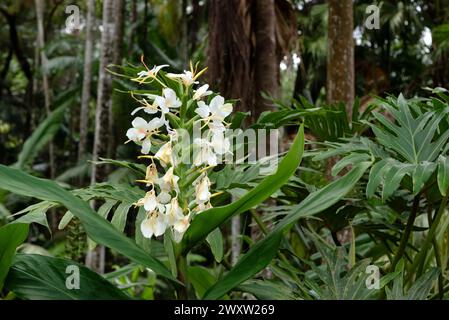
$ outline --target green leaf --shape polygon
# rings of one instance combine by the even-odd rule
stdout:
[[[301,161],[304,149],[304,129],[302,125],[289,151],[279,164],[278,168],[275,174],[266,177],[254,188],[237,201],[222,207],[216,207],[206,211],[195,217],[183,238],[182,245],[183,250],[186,251],[206,238],[208,234],[218,227],[233,216],[244,212],[265,200],[287,182],[290,177],[297,169]]]
[[[151,239],[147,238],[144,237],[141,231],[141,225],[142,221],[146,218],[147,214],[144,208],[140,207],[138,211],[138,212],[135,223],[135,240],[137,244],[147,252],[150,253],[151,251],[151,243],[152,245]]]
[[[19,169],[23,169],[26,165],[31,164],[34,159],[43,148],[51,141],[53,137],[59,129],[64,116],[67,105],[66,103],[55,110],[36,128],[31,136],[26,140],[20,153],[17,162],[12,166]]]
[[[61,230],[62,230],[70,223],[73,218],[73,213],[72,215],[70,211],[67,211],[64,215],[60,221],[59,226],[58,224],[58,229]]]
[[[271,232],[267,236],[252,247],[225,276],[212,287],[208,290],[203,299],[216,299],[223,295],[236,286],[250,278],[264,268],[273,258],[277,253],[284,230],[288,228],[300,218],[313,215],[322,211],[328,208],[337,202],[353,189],[356,184],[370,165],[370,162],[361,162],[352,169],[348,174],[317,191],[312,193],[297,206],[294,210],[281,220]]]
[[[171,269],[172,274],[175,278],[176,277],[178,273],[176,260],[175,253],[174,243],[171,234],[171,230],[167,230],[164,235],[164,248],[167,255]]]
[[[283,236],[282,232],[276,231],[270,237],[266,237],[264,240],[257,243],[251,248],[250,252],[255,252],[258,254],[248,254],[244,255],[232,269],[220,280],[205,293],[204,299],[217,299],[239,284],[247,280],[265,268],[276,255]]]
[[[206,240],[210,247],[216,261],[219,263],[222,261],[223,255],[223,237],[221,232],[219,228],[217,228],[207,236]]]
[[[128,213],[133,204],[131,203],[122,202],[117,208],[115,211],[111,221],[112,225],[116,227],[118,231],[123,232],[125,227]]]
[[[429,293],[433,286],[440,272],[438,268],[434,267],[436,268],[432,268],[413,283],[412,287],[408,290],[406,298],[409,300],[425,300],[429,294]]]
[[[414,195],[418,194],[419,193],[435,170],[436,166],[436,164],[431,162],[425,161],[421,163],[416,165],[412,174],[413,186],[413,191]]]
[[[47,218],[46,214],[49,209],[55,205],[47,202],[41,202],[43,203],[38,203],[29,207],[23,211],[21,211],[15,214],[19,214],[26,211],[31,208],[28,213],[10,223],[25,223],[23,224],[37,223],[47,228],[51,234],[51,230],[48,224]]]
[[[384,201],[390,197],[399,187],[401,182],[405,175],[410,174],[413,169],[413,165],[407,164],[399,163],[392,165],[388,171],[385,176],[383,188],[382,193],[382,198]]]
[[[193,266],[188,268],[188,278],[190,282],[194,288],[198,299],[200,299],[204,294],[213,284],[216,280],[215,278],[207,268],[200,266]]]
[[[237,290],[250,293],[254,295],[257,299],[262,300],[296,300],[299,298],[294,295],[294,291],[289,286],[268,281],[260,280],[249,280],[244,283],[237,288]]]
[[[338,175],[346,166],[354,164],[361,162],[370,160],[370,156],[368,154],[364,153],[353,153],[346,156],[343,158],[337,163],[336,163],[332,169],[331,174],[334,176]]]
[[[105,279],[89,269],[73,261],[64,259],[32,254],[17,254],[16,258],[12,266],[5,285],[18,297],[22,299],[35,300],[96,300],[100,299],[105,300],[125,300],[130,298]],[[67,284],[74,284],[78,275],[79,270],[79,289],[75,288],[69,290]]]
[[[94,212],[87,203],[62,188],[52,181],[37,178],[27,174],[19,170],[0,165],[0,187],[12,192],[26,196],[59,203],[68,209],[75,216],[80,219],[88,236],[94,241],[117,251],[135,262],[152,269],[155,273],[177,282],[173,277],[168,269],[158,260],[152,257],[139,247],[130,239],[118,231],[107,221]]]
[[[389,170],[391,165],[392,159],[388,158],[380,161],[373,165],[370,171],[368,184],[367,185],[366,190],[366,194],[367,198],[372,198],[374,195],[376,190],[381,183],[385,173]]]
[[[440,192],[443,196],[446,196],[449,188],[449,157],[441,156],[438,159],[438,176],[437,174],[438,185]]]
[[[17,223],[7,225],[0,228],[0,291],[2,290],[4,282],[10,268],[10,266],[16,252],[17,247],[24,242],[28,234],[28,230],[29,228],[28,224],[21,224]]]
[[[111,199],[107,199],[103,205],[102,204],[98,210],[98,215],[105,219],[107,219],[109,213],[114,206],[117,202],[116,200]]]

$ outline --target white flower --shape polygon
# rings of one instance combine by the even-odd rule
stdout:
[[[141,153],[144,154],[148,154],[150,152],[151,148],[151,140],[150,138],[146,138],[142,143]]]
[[[179,74],[175,74],[171,73],[167,74],[167,77],[174,79],[178,79],[182,81],[183,84],[187,87],[191,86],[190,85],[198,83],[199,82],[195,81],[195,77],[192,71],[184,71],[183,73]]]
[[[206,103],[202,101],[200,101],[197,103],[198,107],[195,111],[201,118],[206,120],[209,118],[210,114],[210,109],[208,105],[206,105]]]
[[[196,186],[195,194],[197,203],[204,203],[209,201],[211,196],[209,189],[211,183],[206,174]]]
[[[226,131],[226,128],[222,121],[215,120],[208,123],[208,125],[209,129],[213,132],[222,132]]]
[[[169,203],[171,199],[171,195],[166,191],[161,191],[157,197],[158,202],[161,204],[165,204]]]
[[[233,109],[232,104],[226,103],[222,96],[217,95],[210,102],[209,106],[202,101],[198,101],[198,107],[195,111],[204,121],[209,122],[211,121],[216,122],[222,122],[231,113]]]
[[[223,134],[225,133],[220,130],[218,131],[212,131],[211,145],[216,153],[220,155],[222,155],[230,151],[230,143],[229,139]]]
[[[170,203],[169,203],[165,205],[166,213],[166,221],[168,226],[174,226],[175,223],[179,220],[184,218],[183,212],[179,205],[177,198],[173,198]]]
[[[162,146],[155,155],[155,159],[156,158],[160,160],[166,164],[172,163],[172,150],[171,141],[169,141]]]
[[[207,203],[199,203],[197,207],[195,209],[196,212],[199,213],[200,213],[209,209],[212,208],[212,204],[211,206],[210,202],[205,202]]]
[[[142,110],[146,113],[150,114],[154,114],[158,112],[159,111],[158,106],[156,102],[153,102],[151,105],[147,100],[143,99],[137,101],[144,106],[140,107],[139,107],[135,109],[131,112],[131,115],[133,115],[139,111]]]
[[[197,151],[193,163],[195,166],[199,166],[204,163],[209,165],[210,166],[216,166],[218,162],[217,158],[213,150],[213,148],[211,144],[208,140],[204,139],[197,138],[194,140],[194,144],[199,147],[199,151]]]
[[[136,117],[132,122],[132,124],[133,128],[128,129],[128,130],[126,134],[129,140],[136,142],[140,141],[146,137],[149,133],[160,127],[164,124],[163,120],[159,118],[155,118],[153,119],[149,122],[145,121],[144,119],[140,117]]]
[[[201,98],[212,94],[213,93],[212,91],[208,91],[209,86],[207,83],[196,90],[194,90],[194,93],[193,100],[197,100],[201,99]]]
[[[156,96],[155,98],[155,102],[157,105],[161,110],[163,114],[167,113],[171,110],[168,109],[174,109],[179,108],[182,104],[181,102],[176,95],[175,91],[173,89],[169,88],[165,88],[163,91],[163,96]]]
[[[188,215],[184,216],[182,218],[177,220],[173,225],[173,229],[182,236],[182,235],[188,228],[190,224],[190,216]]]
[[[178,183],[179,177],[173,174],[173,167],[170,167],[170,168],[166,173],[161,179],[159,179],[158,183],[162,191],[169,191],[174,190],[178,191],[179,190]]]
[[[139,206],[144,206],[145,210],[147,211],[151,211],[155,210],[158,205],[158,202],[156,198],[155,192],[156,191],[152,190],[148,192],[147,192],[145,196],[137,201],[136,205]]]
[[[225,103],[225,101],[223,97],[219,95],[216,95],[211,101],[209,106],[211,114],[212,114],[212,120],[218,120],[222,121],[229,115],[230,115],[233,109],[232,104],[228,103]]]
[[[152,238],[153,235],[157,237],[163,234],[167,228],[166,220],[164,214],[155,211],[151,213],[151,216],[142,221],[141,226],[141,231],[143,236],[147,238]]]
[[[158,72],[163,68],[168,67],[168,65],[166,65],[154,66],[151,70],[147,68],[145,64],[144,64],[147,69],[148,70],[141,71],[137,73],[137,78],[130,79],[132,80],[141,83],[145,82],[148,78],[156,78]]]
[[[182,239],[184,234],[187,230],[190,224],[190,214],[189,214],[185,216],[184,216],[180,219],[177,220],[173,226],[173,240],[177,243],[179,243]]]
[[[155,164],[153,163],[147,167],[146,172],[145,181],[147,182],[147,186],[154,183],[158,180],[158,172]]]
[[[141,140],[145,137],[149,130],[149,127],[148,122],[143,119],[144,118],[137,117],[132,122],[132,124],[133,128],[128,129],[128,130],[126,134],[129,140],[136,142]]]

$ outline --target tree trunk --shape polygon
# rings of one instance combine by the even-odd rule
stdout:
[[[108,117],[111,106],[112,76],[106,69],[108,65],[112,64],[114,56],[113,51],[114,48],[113,43],[115,27],[114,20],[115,8],[113,0],[103,0],[103,20],[102,25],[103,27],[101,39],[101,51],[99,71],[95,122],[95,129],[93,153],[93,161],[97,161],[101,157],[107,157],[108,137]],[[106,173],[103,166],[98,166],[92,165],[91,185],[104,179]]]
[[[253,103],[253,92],[252,81],[253,77],[251,29],[251,0],[211,0],[209,3],[209,37],[208,60],[208,78],[210,83],[214,88],[219,90],[222,95],[228,99],[232,98],[236,98],[240,99],[236,109],[240,111],[250,111]]]
[[[129,36],[127,45],[128,53],[128,58],[130,58],[133,52],[133,44],[137,21],[137,0],[132,0],[131,5],[131,11],[130,24],[131,24]]]
[[[35,0],[36,13],[37,19],[37,28],[38,34],[37,43],[38,49],[40,52],[40,56],[42,71],[43,90],[44,94],[45,104],[45,108],[47,116],[51,113],[50,107],[51,103],[51,96],[49,86],[48,78],[46,73],[47,59],[44,49],[45,45],[44,24],[43,25],[44,15],[44,0]],[[49,144],[49,155],[50,177],[53,178],[55,177],[55,164],[54,145],[51,141]]]
[[[352,0],[328,0],[329,9],[328,18],[328,49],[327,72],[327,103],[344,102],[350,118],[351,116],[355,93],[354,59],[353,20],[353,4]]]
[[[115,11],[114,36],[112,40],[113,50],[112,64],[116,65],[120,65],[122,59],[124,27],[124,0],[114,0],[115,7]],[[107,158],[115,158],[116,143],[116,139],[114,133],[115,129],[114,123],[119,119],[114,119],[113,107],[112,102],[112,98],[113,92],[111,92],[111,104],[109,109],[108,122],[108,143]],[[111,82],[111,91],[112,89],[112,80]]]
[[[256,13],[256,17],[255,21],[256,27],[255,33],[256,39],[255,62],[255,106],[252,111],[253,111],[252,117],[255,122],[262,112],[271,109],[272,103],[261,96],[263,92],[275,97],[278,90],[278,76],[279,66],[277,57],[276,32],[276,25],[275,0],[266,0],[264,1],[256,1],[255,7]]]
[[[109,126],[108,121],[111,105],[112,75],[106,69],[109,64],[113,63],[114,54],[113,51],[114,47],[113,43],[115,28],[115,0],[104,0],[103,3],[102,25],[103,27],[101,39],[101,50],[99,72],[96,110],[95,121],[95,129],[93,153],[93,161],[97,161],[101,157],[106,157],[108,149],[108,130]],[[104,273],[105,264],[104,266],[105,248],[99,245],[95,250],[88,252],[86,258],[86,265],[99,273]],[[99,181],[105,179],[107,173],[104,166],[92,165],[91,183],[92,185]]]
[[[89,108],[90,95],[92,75],[93,46],[93,28],[95,16],[95,0],[88,0],[87,5],[86,37],[85,40],[84,65],[82,94],[80,116],[80,135],[78,153],[78,162],[81,162],[86,156],[88,128]],[[83,177],[80,178],[80,184],[83,180]]]

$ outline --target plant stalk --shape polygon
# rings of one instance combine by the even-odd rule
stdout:
[[[448,200],[448,195],[443,197],[441,202],[437,213],[432,223],[425,241],[418,255],[415,259],[411,267],[409,275],[406,280],[406,283],[410,281],[415,270],[418,266],[417,274],[416,272],[417,278],[422,273],[424,261],[429,247],[432,242],[432,240],[442,217]]]
[[[409,238],[416,218],[419,205],[420,196],[419,194],[414,197],[414,198],[411,212],[408,218],[407,224],[404,232],[401,238],[397,254],[395,256],[391,266],[391,271],[394,271],[398,262],[399,262],[403,255],[404,255]]]

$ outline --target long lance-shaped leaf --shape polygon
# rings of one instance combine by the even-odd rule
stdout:
[[[87,268],[73,261],[64,259],[32,254],[18,254],[15,259],[7,278],[6,283],[7,288],[20,298],[30,300],[127,300],[131,298],[101,276]]]
[[[16,162],[13,167],[21,169],[27,165],[32,163],[33,160],[52,139],[59,129],[64,118],[64,115],[67,108],[73,100],[76,95],[77,88],[68,90],[59,96],[54,103],[52,109],[54,109],[42,123],[35,129],[33,133],[25,142]]]
[[[118,231],[106,220],[94,212],[86,202],[68,192],[52,181],[34,177],[19,170],[0,165],[0,187],[14,193],[43,200],[56,202],[67,208],[73,215],[79,218],[83,225],[88,236],[95,242],[106,246],[122,254],[135,262],[152,269],[155,273],[175,281],[170,272],[160,261],[150,256],[130,239]]]
[[[230,290],[252,277],[266,267],[275,256],[278,250],[282,237],[283,231],[287,229],[299,219],[304,217],[313,215],[322,211],[328,208],[337,202],[353,189],[356,184],[371,164],[370,162],[361,162],[352,169],[348,174],[317,191],[312,193],[292,212],[282,219],[270,233],[266,237],[251,248],[238,262],[234,268],[206,292],[203,299],[216,299],[222,296]]]
[[[28,234],[29,227],[28,224],[22,224],[18,223],[16,224],[11,224],[4,226],[0,228],[0,291],[2,290],[4,281],[7,275],[9,270],[18,246],[24,242]]]
[[[225,206],[213,208],[202,213],[195,218],[183,238],[182,247],[185,252],[198,243],[206,238],[209,233],[233,216],[246,211],[258,204],[264,201],[288,181],[290,177],[297,169],[301,161],[304,149],[304,129],[302,125],[289,151],[281,161],[275,174],[266,177],[254,188],[237,201],[231,204]]]

